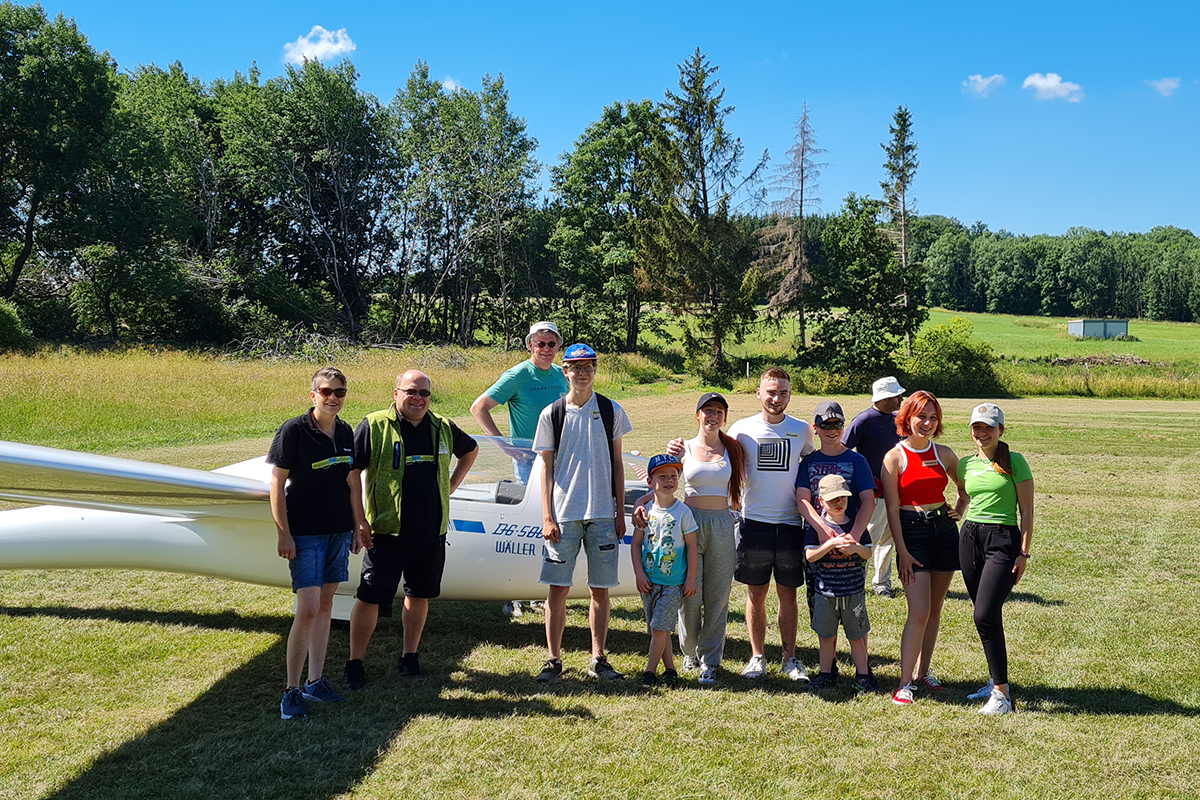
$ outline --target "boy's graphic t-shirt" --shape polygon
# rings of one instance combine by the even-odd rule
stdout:
[[[864,591],[866,559],[854,554],[832,551],[809,566],[811,583],[816,593],[828,597],[845,597],[854,595]],[[805,550],[819,547],[825,538],[814,528],[807,526],[805,537]],[[824,513],[821,518],[832,528],[840,534],[850,532],[854,522],[848,517],[844,525],[833,522]],[[859,543],[868,546],[872,544],[869,533],[864,531]]]
[[[653,502],[649,510],[647,524],[642,545],[642,561],[644,570],[651,583],[666,586],[682,585],[686,578],[686,564],[684,534],[696,531],[698,526],[689,508],[677,499],[674,504],[664,508]]]

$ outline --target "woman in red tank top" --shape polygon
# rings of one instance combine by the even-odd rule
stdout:
[[[951,449],[933,441],[942,431],[942,410],[935,396],[920,390],[905,400],[896,418],[897,433],[905,438],[885,455],[880,478],[909,612],[901,639],[901,686],[893,695],[893,703],[909,705],[919,687],[938,692],[944,688],[928,670],[939,628],[941,611],[954,571],[959,570],[957,521],[970,501],[958,476],[958,459]],[[952,510],[945,502],[945,489],[952,479],[958,487],[956,506]]]

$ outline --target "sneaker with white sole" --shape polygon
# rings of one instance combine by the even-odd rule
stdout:
[[[717,668],[714,666],[704,665],[701,670],[698,680],[699,684],[704,685],[714,685],[717,681]]]
[[[767,663],[764,655],[753,655],[742,673],[744,677],[754,680],[764,678],[767,673]]]
[[[686,674],[694,673],[700,668],[698,660],[693,656],[688,655],[683,657],[680,671]]]
[[[595,678],[603,681],[623,679],[625,676],[610,665],[605,655],[591,659],[588,671],[588,677]]]
[[[1013,711],[1011,699],[1005,695],[1002,691],[993,689],[987,702],[983,707],[979,709],[978,713],[984,715],[1003,715]]]
[[[523,616],[523,611],[521,601],[505,601],[502,605],[502,612],[506,617],[517,618]]]
[[[947,689],[932,673],[927,673],[926,675],[916,680],[918,686],[933,692],[941,692]]]
[[[284,693],[280,705],[280,713],[281,719],[286,720],[301,718],[306,717],[306,712],[303,695],[300,689],[296,687],[290,687]]]
[[[806,685],[810,680],[808,674],[799,659],[793,656],[783,661],[781,667],[782,673],[792,680]]]
[[[993,680],[989,679],[987,683],[974,692],[968,695],[967,699],[971,701],[979,701],[989,699],[995,686]]]
[[[901,687],[894,692],[892,696],[892,703],[899,705],[908,705],[913,704],[915,692],[917,687],[913,684],[908,684]]]
[[[310,700],[327,703],[340,703],[345,702],[345,698],[334,690],[322,677],[315,681],[306,683],[302,689],[302,695],[305,700]]]

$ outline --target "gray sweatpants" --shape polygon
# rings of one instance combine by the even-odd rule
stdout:
[[[679,613],[679,640],[683,656],[693,656],[704,666],[719,666],[723,658],[730,596],[736,562],[736,548],[734,532],[734,514],[729,510],[705,510],[692,508],[691,511],[699,527],[697,534],[698,568],[696,595],[684,598]]]

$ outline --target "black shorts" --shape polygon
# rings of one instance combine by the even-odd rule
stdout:
[[[796,588],[804,584],[806,561],[804,553],[804,532],[802,526],[796,525],[766,523],[743,518],[738,530],[734,579],[744,584],[758,586],[769,584],[773,573],[777,584],[789,588]]]
[[[392,603],[403,577],[405,596],[432,600],[440,595],[440,586],[445,563],[445,537],[429,543],[411,543],[398,536],[380,535],[373,538],[372,545],[364,554],[360,583],[356,595],[362,602],[380,605],[380,615],[390,616]]]
[[[931,512],[921,512],[904,509],[899,510],[901,530],[905,546],[911,556],[923,566],[913,566],[914,571],[928,571],[951,572],[960,570],[958,529],[955,523],[949,516],[947,507],[943,506]]]

